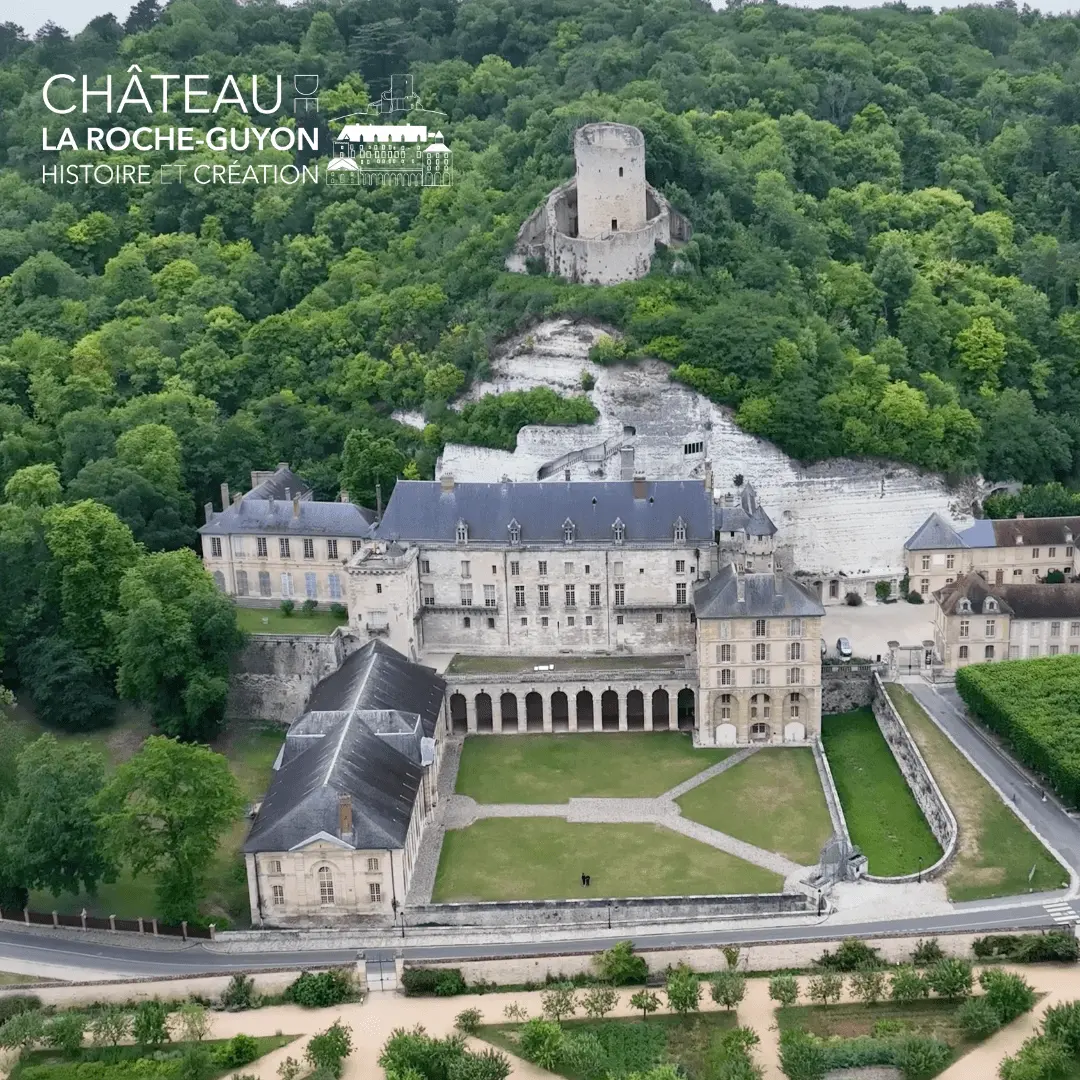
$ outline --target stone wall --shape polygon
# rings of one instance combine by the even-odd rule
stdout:
[[[943,851],[941,858],[932,866],[914,874],[885,878],[867,876],[869,880],[897,882],[934,877],[950,864],[955,851],[958,832],[957,822],[954,816],[900,715],[889,699],[879,675],[875,673],[873,677],[874,694],[872,708],[879,727],[888,743],[914,797]]]
[[[245,648],[233,658],[226,714],[229,719],[261,719],[287,724],[300,715],[315,685],[339,667],[344,658],[360,646],[360,642],[339,630],[328,636],[253,634]]]
[[[834,715],[871,705],[874,696],[873,667],[869,665],[822,665],[821,673],[822,715]]]

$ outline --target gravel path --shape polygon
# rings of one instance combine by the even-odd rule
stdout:
[[[702,771],[666,792],[662,797],[672,800],[676,800],[688,792],[745,760],[759,750],[760,746],[751,746],[738,751],[722,761]]]
[[[434,816],[423,832],[421,843],[405,902],[408,906],[430,904],[433,890],[446,827],[456,827],[447,823],[457,799],[462,798],[454,794],[464,739],[449,737],[444,744],[443,754],[438,783],[438,802]]]

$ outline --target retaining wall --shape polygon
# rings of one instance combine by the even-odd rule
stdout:
[[[874,694],[872,708],[879,727],[888,744],[915,799],[944,853],[936,863],[918,873],[886,878],[867,875],[869,880],[889,882],[901,882],[932,878],[946,868],[955,854],[958,832],[956,820],[900,715],[889,699],[879,675],[875,673],[873,677]]]
[[[869,665],[822,665],[821,677],[822,715],[845,713],[872,704],[874,693],[874,668]]]

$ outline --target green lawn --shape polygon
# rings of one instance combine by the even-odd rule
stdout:
[[[681,1065],[686,1076],[706,1078],[711,1074],[706,1071],[708,1049],[713,1041],[736,1026],[735,1012],[710,1011],[685,1018],[667,1014],[654,1016],[647,1022],[631,1018],[617,1018],[600,1021],[584,1020],[565,1020],[561,1026],[567,1035],[592,1034],[599,1040],[605,1052],[606,1074],[616,1077],[647,1071],[656,1065],[669,1062]],[[477,1035],[495,1046],[519,1057],[518,1034],[521,1024],[494,1024],[481,1027]],[[556,1073],[571,1080],[591,1080],[585,1074],[569,1069]]]
[[[694,750],[690,734],[674,733],[623,732],[544,735],[521,735],[499,738],[476,736],[466,738],[455,790],[482,803],[562,803],[573,797],[654,797],[732,754],[732,750]]]
[[[931,866],[943,853],[929,828],[869,708],[863,708],[845,714],[823,717],[822,739],[852,840],[867,856],[869,873],[882,876],[904,875]]]
[[[687,793],[678,800],[683,816],[757,846],[777,852],[803,865],[815,864],[832,831],[830,817],[811,750],[807,748],[778,748],[761,749],[745,760]]]
[[[250,633],[263,633],[307,635],[329,635],[336,627],[347,623],[347,618],[339,618],[326,610],[318,610],[310,614],[303,613],[298,602],[297,607],[291,616],[287,616],[278,608],[256,608],[236,606],[237,624],[241,629]]]
[[[553,818],[497,818],[481,820],[466,829],[446,831],[433,894],[433,902],[547,899],[772,892],[782,891],[782,877],[660,826],[641,824],[572,824]],[[591,874],[591,887],[581,886],[581,874]]]
[[[890,683],[886,690],[906,724],[957,819],[959,827],[959,842],[956,856],[944,879],[950,900],[961,901],[1012,895],[1032,891],[1045,891],[1067,886],[1069,875],[946,736],[905,688]]]

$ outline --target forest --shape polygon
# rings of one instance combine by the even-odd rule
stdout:
[[[511,448],[522,424],[589,422],[593,405],[543,389],[481,399],[456,412],[449,404],[482,373],[502,337],[552,313],[599,320],[622,332],[601,360],[661,357],[676,378],[734,409],[738,423],[803,461],[865,455],[1040,486],[1068,504],[1080,471],[1080,18],[1044,16],[1007,2],[935,13],[898,4],[858,11],[733,2],[719,12],[696,0],[319,0],[286,6],[267,0],[141,0],[123,25],[104,15],[74,34],[49,23],[30,38],[14,23],[0,24],[0,494],[0,640],[7,683],[32,687],[40,712],[90,726],[122,694],[150,708],[166,732],[201,738],[220,727],[227,656],[240,639],[192,554],[201,507],[224,481],[243,491],[250,471],[286,460],[326,498],[344,487],[357,502],[373,503],[375,477],[428,477],[446,440]],[[63,184],[43,182],[42,165],[173,161],[176,152],[43,151],[43,83],[57,71],[122,85],[132,64],[149,73],[267,76],[320,75],[320,130],[380,97],[393,73],[412,72],[424,108],[441,112],[456,171],[453,187],[356,189],[314,184]],[[648,178],[692,221],[695,236],[682,250],[661,252],[647,278],[615,287],[577,287],[539,273],[511,276],[502,267],[519,225],[550,189],[573,173],[572,134],[579,124],[603,118],[636,124],[646,134]],[[292,153],[268,148],[232,156],[202,147],[187,162],[291,165]],[[176,123],[173,113],[112,115],[113,125]],[[229,107],[195,124],[245,124],[249,118]],[[424,414],[423,430],[394,422],[397,408]],[[82,139],[88,118],[76,112],[64,120]]]

